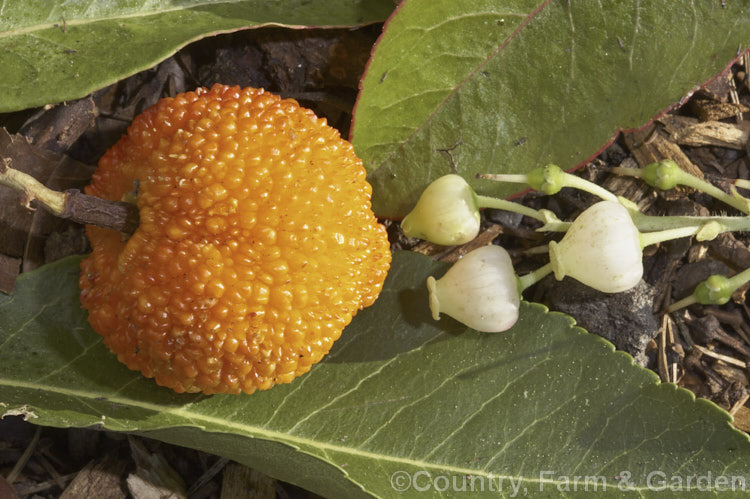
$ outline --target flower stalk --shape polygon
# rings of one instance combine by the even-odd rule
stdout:
[[[725,192],[713,185],[683,170],[673,161],[668,160],[652,163],[641,169],[633,168],[614,167],[610,171],[617,174],[641,178],[651,186],[663,190],[668,190],[680,185],[695,189],[711,196],[720,201],[750,215],[750,200],[740,195],[734,190],[733,195]]]
[[[673,304],[666,310],[670,313],[693,304],[698,303],[705,305],[715,304],[720,305],[727,303],[736,290],[750,281],[750,269],[747,269],[730,278],[720,275],[712,275],[704,281],[698,284],[692,294]]]
[[[667,229],[660,231],[654,232],[640,233],[640,237],[641,247],[644,248],[650,245],[656,244],[667,241],[684,237],[688,237],[694,235],[699,232],[700,227],[679,227],[677,228]]]
[[[526,184],[533,189],[546,194],[551,195],[558,193],[564,187],[569,187],[588,192],[599,197],[603,200],[616,201],[616,196],[607,190],[596,184],[564,171],[554,164],[549,164],[543,167],[535,169],[528,174],[479,174],[478,178],[505,182]]]
[[[533,271],[518,278],[518,282],[519,292],[521,293],[530,287],[535,284],[548,275],[553,271],[552,265],[553,264],[549,263]]]

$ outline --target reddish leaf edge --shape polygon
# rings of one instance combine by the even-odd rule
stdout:
[[[720,77],[728,73],[733,65],[746,54],[750,52],[750,47],[743,49],[738,46],[737,55],[726,65],[724,69],[701,84],[695,86],[676,102],[659,111],[649,120],[639,127],[625,128],[618,128],[608,140],[592,154],[566,171],[570,173],[575,172],[593,160],[615,142],[620,135],[641,131],[647,128],[657,120],[671,111],[680,108],[698,91],[706,87]],[[420,127],[414,129],[401,143],[405,143],[426,126],[454,93],[459,89],[490,60],[510,43],[522,29],[548,5],[551,0],[546,0],[527,16],[510,36],[480,64],[469,73],[446,97],[435,109]],[[382,32],[376,40],[358,85],[359,91],[356,97],[352,113],[352,120],[348,140],[352,143],[355,139],[354,134],[357,111],[362,93],[364,79],[370,74],[370,64],[375,56],[379,45],[393,19],[409,0],[403,0],[396,8],[384,23]],[[511,200],[519,198],[533,189],[520,190],[506,198]],[[399,221],[404,217],[383,217],[390,220]]]
[[[688,102],[691,97],[697,92],[706,87],[719,78],[725,75],[730,71],[732,66],[743,57],[746,53],[750,53],[750,47],[743,50],[738,50],[738,54],[726,65],[724,69],[701,84],[695,86],[684,95],[676,102],[670,105],[658,112],[644,124],[638,127],[626,128],[618,128],[609,140],[604,143],[598,150],[588,157],[567,170],[568,174],[574,172],[582,168],[596,158],[618,139],[619,136],[641,131],[647,128],[662,117],[674,110],[679,109]],[[533,190],[531,189],[525,189],[508,197],[507,199],[516,199]]]

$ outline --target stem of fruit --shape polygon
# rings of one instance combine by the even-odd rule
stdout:
[[[6,160],[0,162],[0,185],[5,185],[22,194],[22,203],[30,209],[30,202],[35,200],[51,213],[56,216],[80,223],[94,225],[114,229],[127,234],[132,234],[139,225],[139,215],[137,206],[130,203],[109,201],[97,197],[84,194],[77,190],[70,190],[63,192],[52,190],[42,184],[30,175],[11,168]]]
[[[519,286],[519,292],[523,293],[522,292],[542,279],[552,272],[552,266],[550,262],[538,269],[518,278]]]
[[[521,214],[535,219],[545,224],[544,231],[558,231],[565,232],[571,224],[557,220],[550,220],[549,213],[547,216],[541,211],[510,201],[482,195],[476,195],[477,206],[480,208],[492,208]]]
[[[4,160],[0,165],[0,184],[7,186],[21,193],[23,204],[28,208],[30,202],[36,199],[52,213],[58,215],[64,211],[65,203],[65,194],[60,192],[49,189],[29,175],[9,167]]]

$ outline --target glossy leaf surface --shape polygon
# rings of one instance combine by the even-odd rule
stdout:
[[[695,475],[742,476],[750,455],[749,438],[731,427],[729,414],[673,385],[660,384],[653,373],[634,366],[629,356],[613,351],[611,344],[572,325],[570,318],[524,302],[518,324],[506,333],[483,334],[468,330],[447,317],[436,323],[430,317],[424,283],[427,275],[441,275],[445,268],[416,253],[397,254],[385,288],[377,303],[358,315],[324,361],[293,383],[248,396],[177,395],[120,365],[91,330],[78,303],[78,258],[67,259],[20,277],[14,296],[0,295],[0,414],[25,414],[35,423],[60,427],[97,425],[117,431],[132,432],[229,457],[329,497],[394,496],[400,486],[408,497],[443,497],[444,476],[460,488],[467,476],[475,477],[471,486],[495,498],[499,485],[510,495],[511,481],[531,496],[559,497],[573,476],[601,477],[598,491],[603,495],[621,496],[620,484],[633,484],[632,496],[664,496],[648,489],[648,474],[657,471],[667,477]]]
[[[506,197],[520,190],[518,186],[474,179],[477,173],[524,173],[551,162],[568,170],[594,156],[622,130],[640,127],[725,69],[739,53],[748,47],[750,36],[750,2],[675,1],[643,2],[638,0],[566,1],[482,0],[405,0],[387,24],[368,67],[356,109],[351,139],[369,171],[374,190],[374,204],[377,215],[398,218],[405,216],[429,182],[449,173],[459,173],[481,194]]]
[[[5,0],[0,8],[0,66],[3,76],[0,80],[0,113],[83,97],[93,91],[152,66],[171,55],[188,43],[209,35],[257,26],[280,25],[292,27],[350,26],[383,21],[393,9],[392,0],[326,0],[322,1],[292,0],[275,1],[255,0],[228,0],[206,1],[184,0],[135,0],[113,2],[87,1],[83,0],[32,2],[24,0]]]

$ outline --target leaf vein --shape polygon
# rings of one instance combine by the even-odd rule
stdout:
[[[20,333],[24,331],[27,326],[36,320],[39,316],[43,314],[45,310],[51,306],[55,305],[60,301],[58,300],[54,301],[43,304],[41,308],[15,331],[9,334],[9,335],[0,345],[0,350],[10,341],[14,338]]]
[[[140,11],[115,15],[92,18],[88,18],[84,17],[65,19],[65,24],[67,28],[92,24],[103,22],[143,18],[178,12],[191,11],[200,7],[227,4],[241,3],[243,0],[219,0],[217,1],[207,1],[185,4],[170,8],[157,9],[145,12]],[[55,28],[59,28],[59,21],[36,24],[0,32],[0,39],[5,38],[22,35]],[[91,0],[90,5],[86,8],[86,12],[92,6],[95,0]]]
[[[636,5],[636,17],[633,28],[633,32],[631,44],[628,58],[629,64],[629,68],[632,72],[633,68],[633,57],[635,49],[637,38],[639,33],[640,21],[640,13],[641,5],[640,0],[637,0]]]
[[[673,85],[675,80],[680,73],[680,69],[685,62],[690,58],[695,47],[695,45],[698,35],[698,15],[694,1],[691,1],[690,4],[692,8],[693,16],[693,31],[690,41],[690,45],[685,51],[683,56],[675,68],[669,82],[669,86]]]
[[[63,371],[77,361],[86,355],[90,350],[96,346],[98,346],[99,342],[95,342],[85,347],[81,352],[66,363],[62,365],[56,369],[40,377],[33,381],[34,383],[38,383],[50,377]]]
[[[316,409],[300,420],[287,431],[292,434],[298,427],[319,413],[360,388],[364,382],[378,375],[397,359],[397,357],[393,357],[384,363],[376,370],[364,377],[359,379],[357,383],[351,388],[340,394],[332,399],[326,404]]]
[[[438,449],[447,444],[448,440],[465,428],[469,421],[470,421],[482,413],[487,406],[505,394],[510,387],[516,384],[527,375],[549,360],[549,356],[538,364],[531,364],[528,369],[514,379],[509,381],[498,393],[484,401],[474,412],[463,420],[461,425],[456,428],[448,435],[444,438],[440,444],[433,448],[433,450],[424,457],[428,458],[434,454]]]

